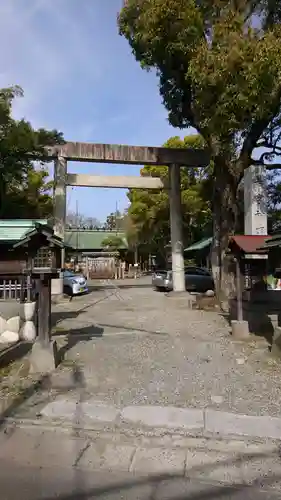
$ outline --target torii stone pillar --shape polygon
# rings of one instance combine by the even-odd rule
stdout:
[[[244,177],[244,231],[245,235],[267,235],[268,231],[267,222],[267,190],[266,167],[262,166],[254,166],[249,167],[245,172]]]
[[[185,292],[184,257],[183,251],[182,228],[182,219],[181,196],[180,166],[176,164],[169,165],[169,186],[170,208],[170,220],[171,240],[173,280],[173,292]]]
[[[64,241],[65,224],[66,214],[66,194],[67,178],[66,180],[67,172],[67,160],[63,157],[58,156],[55,160],[54,165],[54,234],[59,237]],[[63,280],[62,275],[60,278],[52,280],[52,289],[51,291],[52,295],[61,295],[63,292]],[[64,269],[64,256],[65,252],[62,248],[61,265]]]

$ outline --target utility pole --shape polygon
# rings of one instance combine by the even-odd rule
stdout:
[[[78,224],[79,209],[78,206],[78,200],[76,200],[76,255],[77,265],[78,263],[78,258],[79,254],[78,249],[79,241]]]

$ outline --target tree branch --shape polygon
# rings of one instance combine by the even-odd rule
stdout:
[[[259,120],[253,123],[244,141],[239,158],[239,162],[243,166],[243,170],[244,169],[250,166],[252,160],[251,156],[254,149],[256,148],[258,140],[274,118],[278,113],[280,108],[281,92],[281,86],[278,90],[272,105],[272,111],[266,116]]]
[[[271,163],[269,164],[264,162],[262,157],[263,155],[258,160],[256,159],[251,158],[251,165],[260,166],[262,166],[266,167],[267,170],[270,170],[281,169],[281,163]]]

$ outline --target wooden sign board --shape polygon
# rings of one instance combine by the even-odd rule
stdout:
[[[5,261],[1,260],[0,263],[0,275],[18,275],[23,273],[24,269],[26,269],[26,261],[14,260],[9,260]]]

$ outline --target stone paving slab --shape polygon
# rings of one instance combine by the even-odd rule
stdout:
[[[136,451],[135,446],[123,445],[117,446],[105,443],[100,440],[90,444],[81,457],[78,463],[80,467],[95,470],[99,469],[129,471],[133,457]]]
[[[121,420],[136,424],[154,427],[179,428],[185,430],[202,430],[204,427],[204,414],[202,410],[191,408],[179,408],[155,406],[137,406],[129,406],[124,408],[121,412]]]
[[[1,464],[0,473],[1,494],[3,498],[11,500],[53,500],[57,498],[62,500],[91,499],[96,498],[100,500],[216,500],[276,500],[280,498],[280,492],[268,491],[253,486],[249,488],[244,485],[232,486],[193,480],[175,475],[167,477],[163,474],[151,475],[137,475],[133,473],[99,471],[94,473],[90,470],[83,470],[75,468],[69,469],[58,467],[16,467],[12,468],[5,464]]]
[[[110,405],[96,403],[96,404],[87,402],[81,403],[70,401],[62,401],[55,401],[48,404],[40,411],[41,415],[50,418],[62,418],[73,420],[81,419],[84,417],[91,419],[94,421],[110,422],[114,422],[120,414],[119,410],[113,406],[108,406]]]
[[[5,437],[2,436],[0,450],[0,465],[2,461],[14,463],[22,463],[27,465],[36,464],[41,466],[56,465],[73,466],[79,458],[81,454],[88,444],[87,439],[71,436],[71,438],[66,435],[52,431],[43,431],[39,429],[16,429],[12,434]]]
[[[184,450],[179,450],[155,448],[148,449],[140,448],[136,450],[130,469],[132,472],[153,473],[151,474],[157,473],[184,474],[185,466],[186,454]]]
[[[258,485],[263,488],[268,488],[281,491],[281,461],[278,448],[267,445],[258,445],[237,449],[237,443],[229,442],[222,443],[219,450],[215,441],[209,440],[208,445],[203,446],[202,440],[198,439],[198,446],[190,446],[191,440],[185,442],[186,447],[164,446],[138,445],[134,440],[122,439],[118,442],[114,442],[110,435],[87,436],[82,433],[79,437],[71,432],[61,432],[60,427],[56,430],[44,430],[37,428],[26,429],[18,427],[14,429],[10,428],[0,434],[0,468],[9,464],[11,468],[19,466],[34,466],[44,468],[49,467],[74,468],[78,470],[88,470],[94,472],[131,472],[137,475],[159,477],[167,474],[177,477],[181,476],[193,480],[232,485]]]
[[[281,440],[281,418],[266,416],[259,416],[243,415],[206,409],[182,408],[154,406],[129,406],[122,409],[100,402],[94,403],[92,398],[91,403],[83,402],[82,403],[60,399],[49,403],[41,409],[40,415],[49,419],[59,419],[63,422],[72,421],[79,425],[85,425],[89,428],[97,422],[105,425],[112,424],[120,427],[128,425],[144,428],[174,430],[196,435],[243,436]]]
[[[243,480],[241,469],[241,462],[237,460],[235,454],[227,453],[222,454],[218,452],[206,450],[187,450],[186,455],[186,464],[185,473],[187,477],[205,480],[220,481],[224,483],[235,484],[241,484]]]
[[[11,469],[15,466],[34,466],[43,468],[56,467],[65,468],[74,468],[78,470],[89,470],[93,472],[131,472],[136,475],[162,477],[167,475],[208,482],[232,485],[258,485],[263,488],[269,488],[281,491],[281,462],[277,449],[268,449],[258,448],[251,453],[234,452],[231,446],[225,445],[224,451],[208,449],[196,448],[185,448],[161,446],[138,446],[133,442],[125,441],[118,444],[111,442],[110,437],[83,438],[58,431],[43,431],[39,428],[25,429],[18,428],[13,432],[1,433],[0,462],[0,469],[10,464]]]
[[[213,434],[227,435],[254,436],[262,438],[281,439],[281,418],[266,416],[268,417],[262,416],[261,417],[255,416],[235,414],[224,412],[215,411],[211,409],[205,409],[205,432]]]

